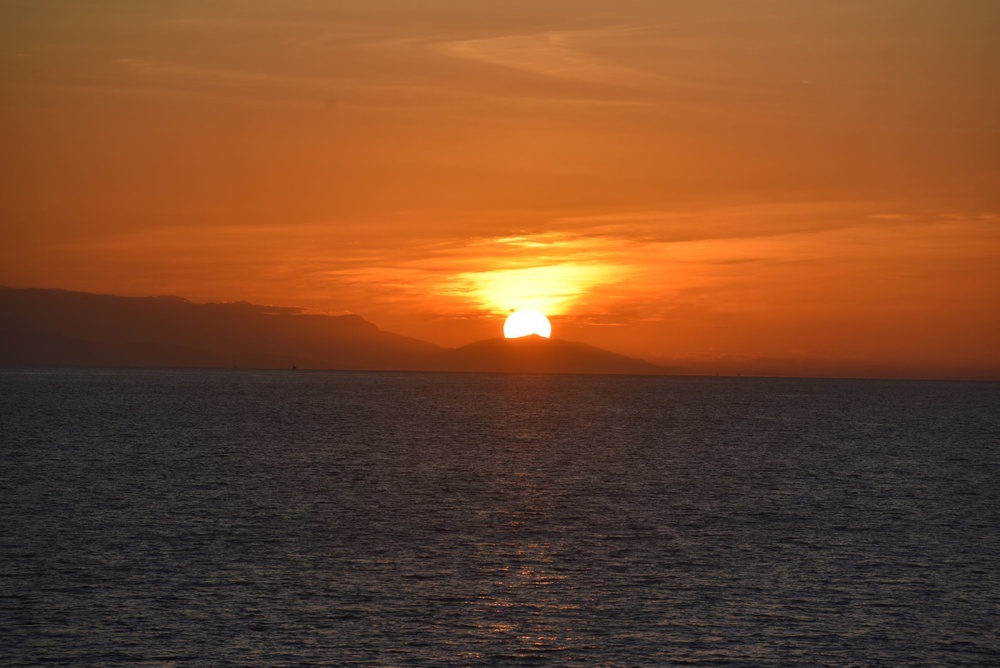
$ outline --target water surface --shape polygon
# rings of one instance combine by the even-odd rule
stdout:
[[[0,663],[7,665],[339,665],[343,666],[998,665],[1000,653],[1000,383],[512,375],[140,370],[8,370],[0,372]]]

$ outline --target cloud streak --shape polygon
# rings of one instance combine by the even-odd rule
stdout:
[[[511,69],[543,77],[580,81],[618,87],[648,87],[662,83],[662,79],[650,73],[608,61],[586,52],[584,44],[588,38],[619,36],[628,31],[623,29],[597,29],[582,31],[554,31],[442,42],[431,46],[435,51],[454,58]]]

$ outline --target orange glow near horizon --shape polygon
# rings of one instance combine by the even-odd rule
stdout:
[[[459,273],[453,281],[461,291],[468,291],[484,310],[497,311],[528,309],[559,315],[571,311],[574,301],[605,281],[600,280],[612,272],[611,268],[601,266],[569,264],[555,264],[553,265]]]
[[[621,1],[411,4],[393,0],[318,5],[297,0],[191,5],[152,1],[93,9],[14,3],[0,9],[0,36],[7,52],[0,80],[0,285],[297,306],[319,313],[357,312],[383,329],[453,347],[495,335],[511,309],[533,309],[558,318],[559,336],[699,373],[1000,377],[1000,132],[1000,96],[992,64],[1000,60],[1000,13],[992,3],[893,0],[877,3],[741,1],[726,4]]]

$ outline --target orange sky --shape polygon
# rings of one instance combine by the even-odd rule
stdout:
[[[425,1],[375,0],[112,1],[84,2],[3,2],[0,15],[0,284],[15,287],[55,287],[129,295],[175,294],[197,301],[247,301],[362,314],[382,328],[451,346],[497,335],[510,308],[533,307],[550,314],[556,335],[704,373],[1000,377],[1000,33],[1000,4],[993,0],[684,0]]]

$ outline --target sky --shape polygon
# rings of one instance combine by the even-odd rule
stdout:
[[[382,328],[452,347],[499,335],[510,309],[535,308],[551,316],[554,335],[702,373],[1000,378],[1000,42],[1000,4],[993,0],[508,0],[500,3],[475,0],[94,0],[0,0],[0,285],[67,289],[135,296],[174,294],[196,301],[249,301],[333,314],[358,313]]]

